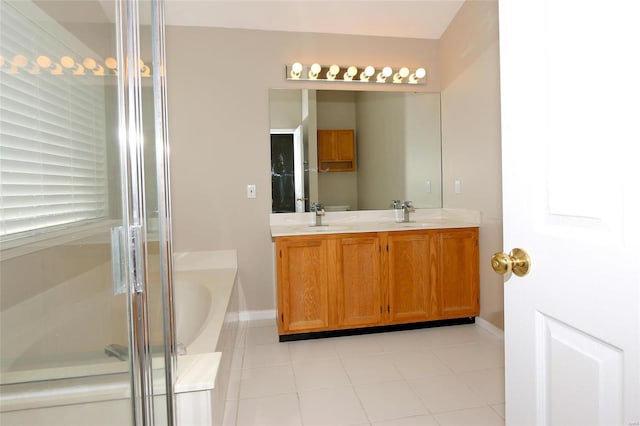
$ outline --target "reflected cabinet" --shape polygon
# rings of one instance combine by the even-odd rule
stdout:
[[[354,130],[348,129],[346,130],[318,130],[317,134],[318,156],[318,170],[321,172],[335,172],[356,171],[355,150],[355,141]]]

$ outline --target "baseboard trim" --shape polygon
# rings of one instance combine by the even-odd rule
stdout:
[[[476,317],[476,324],[490,333],[494,335],[502,340],[504,340],[504,331],[496,326],[480,317]]]
[[[239,311],[239,320],[242,321],[271,320],[276,320],[276,312],[274,308],[270,310],[248,311]]]
[[[379,333],[394,331],[401,331],[444,326],[466,324],[471,324],[475,322],[475,317],[465,317],[461,318],[429,321],[424,322],[401,324],[386,325],[349,329],[344,329],[325,331],[290,334],[283,334],[279,336],[279,342],[314,339],[330,337],[339,337]]]

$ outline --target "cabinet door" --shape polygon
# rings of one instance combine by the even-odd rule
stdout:
[[[354,132],[351,128],[346,130],[318,130],[317,134],[318,154],[318,165],[321,172],[355,171],[355,143]]]
[[[322,162],[327,161],[335,161],[336,153],[335,135],[333,130],[318,130],[317,134],[318,156],[318,160]]]
[[[479,264],[478,231],[477,227],[467,229],[455,229],[438,232],[438,281],[440,318],[456,318],[466,316],[479,316]]]
[[[380,325],[382,304],[381,299],[380,270],[380,248],[378,236],[374,235],[343,238],[336,239],[336,256],[337,276],[335,293],[337,298],[337,325],[341,328],[358,327]]]
[[[389,322],[394,323],[405,323],[429,320],[434,314],[435,301],[433,285],[435,274],[435,263],[433,249],[434,232],[428,231],[420,232],[396,232],[388,234],[388,304]]]
[[[352,161],[355,159],[354,136],[354,130],[335,130],[335,161]]]
[[[329,328],[328,301],[327,246],[327,241],[320,238],[304,238],[298,237],[294,239],[278,239],[276,243],[276,249],[278,268],[278,321],[280,333],[315,331]]]

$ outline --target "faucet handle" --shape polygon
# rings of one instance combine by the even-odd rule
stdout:
[[[324,206],[320,203],[316,202],[313,202],[311,205],[311,211],[313,211],[317,212],[323,210],[324,210]]]
[[[402,202],[399,200],[392,200],[392,208],[394,209],[398,209],[402,208]]]

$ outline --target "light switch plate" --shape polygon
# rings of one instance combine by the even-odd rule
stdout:
[[[247,198],[256,198],[256,185],[254,184],[248,184],[247,187]]]
[[[460,194],[462,191],[461,185],[461,181],[458,179],[456,179],[454,183],[454,189],[456,194]]]

